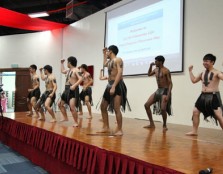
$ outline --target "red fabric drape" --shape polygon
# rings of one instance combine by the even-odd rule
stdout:
[[[63,28],[68,25],[64,24],[58,23],[45,20],[37,18],[30,18],[28,15],[20,13],[13,11],[0,7],[0,25],[3,26],[15,28],[27,30],[38,31],[52,30],[55,29]]]
[[[183,174],[177,171],[156,165],[152,164],[121,154],[114,152],[105,150],[92,145],[87,144],[74,139],[67,138],[49,131],[39,128],[24,124],[8,118],[4,118],[3,123],[4,124],[0,124],[0,140],[5,144],[9,146],[28,158],[28,159],[52,173],[64,173],[68,174],[73,173],[104,174],[150,174]]]

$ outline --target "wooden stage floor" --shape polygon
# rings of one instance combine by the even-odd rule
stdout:
[[[199,170],[209,167],[213,167],[213,174],[218,174],[223,173],[223,134],[222,130],[209,129],[205,128],[199,128],[199,137],[194,137],[186,136],[185,133],[191,130],[191,126],[187,126],[172,124],[168,124],[169,130],[165,133],[162,132],[162,123],[156,122],[156,129],[152,130],[143,128],[143,126],[147,125],[149,121],[135,119],[123,118],[123,126],[124,136],[113,136],[97,135],[96,132],[100,130],[102,126],[102,122],[100,120],[101,116],[98,114],[93,114],[93,120],[88,120],[85,112],[83,116],[79,117],[80,126],[77,128],[72,127],[72,117],[70,117],[68,122],[49,123],[50,115],[46,115],[47,121],[40,121],[35,118],[25,116],[25,113],[6,113],[4,116],[26,124],[41,128],[83,142],[111,151],[123,154],[145,161],[149,163],[158,165],[177,170],[184,173],[191,174],[199,173]],[[110,116],[110,126],[114,131],[116,125],[114,116]],[[59,121],[60,115],[59,111],[56,116]]]

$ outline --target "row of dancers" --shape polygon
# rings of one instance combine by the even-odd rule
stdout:
[[[103,68],[100,73],[100,79],[109,81],[105,89],[100,106],[103,124],[103,126],[100,133],[109,133],[110,129],[108,115],[108,111],[116,113],[117,126],[114,135],[120,136],[123,135],[122,124],[122,111],[125,111],[126,107],[130,110],[131,109],[127,98],[127,88],[123,79],[123,59],[117,56],[119,50],[117,46],[113,45],[103,49],[103,55],[104,59],[103,64],[108,70],[108,75],[103,77]],[[221,127],[223,130],[223,120],[222,111],[223,109],[219,89],[219,84],[220,80],[223,80],[223,73],[213,67],[217,58],[212,54],[206,54],[203,58],[203,65],[205,69],[195,77],[192,71],[194,66],[189,66],[189,73],[192,83],[202,82],[202,86],[201,93],[196,102],[193,111],[192,119],[193,123],[193,128],[191,132],[186,133],[186,135],[193,136],[197,136],[198,132],[200,113],[203,113],[205,121],[209,117],[213,118]],[[83,64],[79,67],[77,67],[77,59],[72,56],[67,58],[67,67],[64,66],[65,60],[61,59],[61,73],[66,74],[65,88],[58,102],[58,106],[62,114],[62,119],[59,121],[68,121],[66,109],[66,105],[69,106],[74,122],[73,126],[78,128],[78,109],[80,109],[80,114],[83,114],[80,101],[83,101],[86,105],[89,113],[88,118],[91,119],[92,117],[91,107],[92,103],[92,91],[91,87],[93,80],[89,72],[86,64]],[[151,63],[148,72],[148,76],[155,76],[158,88],[147,100],[144,106],[149,120],[149,124],[143,127],[149,129],[155,129],[151,108],[153,104],[153,113],[162,115],[163,121],[163,132],[167,132],[167,115],[172,115],[171,106],[171,94],[173,86],[170,70],[164,66],[165,58],[161,55],[155,57],[155,61]],[[53,74],[53,66],[47,65],[40,69],[40,77],[39,77],[36,72],[37,66],[31,64],[30,69],[32,85],[32,89],[29,89],[28,101],[28,105],[30,112],[28,115],[33,115],[32,108],[33,107],[39,120],[45,120],[44,107],[46,111],[48,111],[52,118],[49,122],[56,122],[56,118],[51,105],[55,102],[57,86],[56,78]],[[44,81],[45,81],[45,91],[40,97],[40,78]],[[79,87],[82,82],[83,88],[80,94],[79,92]]]

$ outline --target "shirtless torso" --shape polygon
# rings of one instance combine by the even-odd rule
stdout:
[[[71,85],[71,86],[75,84],[79,79],[78,76],[79,72],[78,68],[75,67],[71,68],[65,72],[67,73],[66,76],[67,76],[65,85]]]
[[[84,90],[90,86],[91,86],[93,81],[91,76],[89,72],[85,71],[82,75],[83,83],[83,88]]]
[[[39,88],[40,83],[39,78],[39,76],[35,73],[30,75],[32,76],[31,77],[32,89],[28,90],[30,91],[35,90],[33,89]]]
[[[56,79],[54,75],[52,74],[51,74],[45,77],[45,83],[46,91],[54,91],[54,88],[56,84]]]

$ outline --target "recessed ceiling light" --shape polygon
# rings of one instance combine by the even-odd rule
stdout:
[[[32,13],[27,15],[30,16],[32,18],[45,17],[50,15],[46,12],[40,12],[36,13]]]

